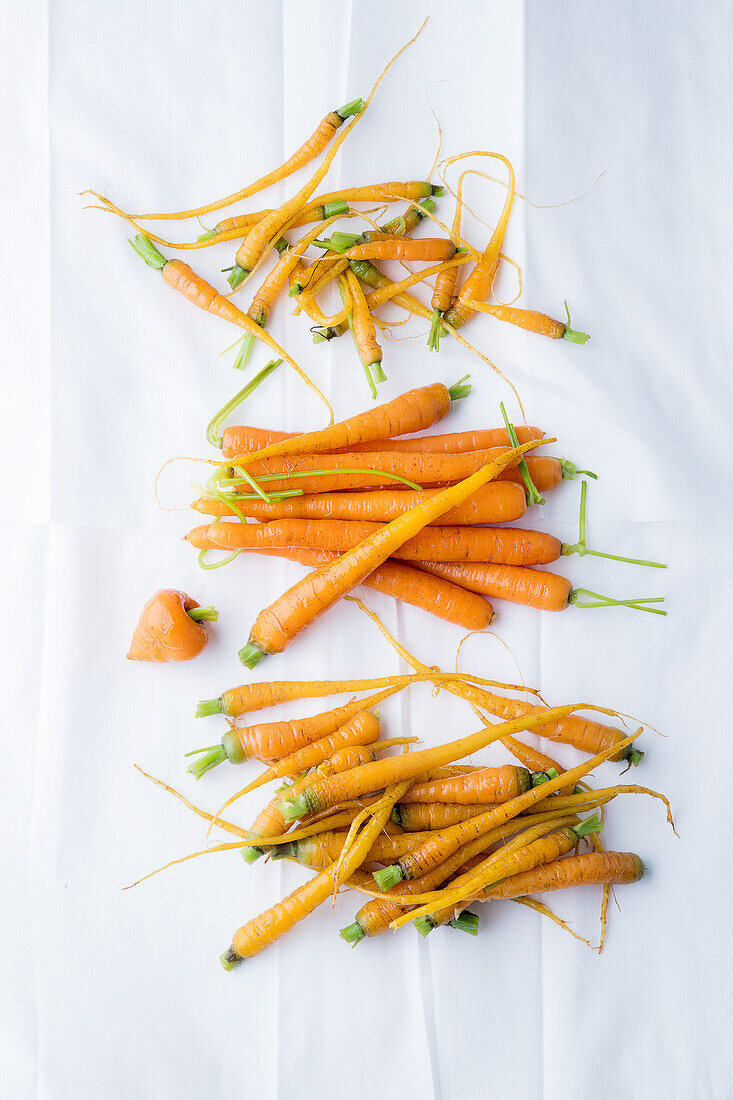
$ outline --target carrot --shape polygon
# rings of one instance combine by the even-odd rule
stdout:
[[[273,859],[292,859],[309,868],[320,869],[328,866],[338,858],[344,846],[347,834],[342,831],[325,831],[315,836],[274,846],[269,851]],[[382,835],[377,838],[367,854],[364,862],[388,862],[408,851],[423,839],[420,834],[414,833],[409,835]]]
[[[505,765],[498,768],[485,768],[469,774],[419,783],[412,786],[401,799],[401,803],[412,803],[493,804],[507,801],[530,789],[533,778],[528,770],[511,765]]]
[[[296,151],[280,166],[246,187],[217,201],[186,210],[169,213],[145,213],[130,215],[141,220],[180,220],[206,214],[233,204],[271,186],[293,174],[319,155],[327,146],[346,119],[363,111],[365,105],[361,99],[355,99],[334,111],[329,111],[318,124],[313,132]]]
[[[291,518],[356,521],[389,522],[415,504],[440,491],[434,488],[419,492],[396,489],[366,492],[336,492],[328,494],[306,494],[269,503],[250,499],[244,501],[233,498],[238,510],[247,517],[263,520],[276,520]],[[507,481],[495,481],[484,486],[463,504],[441,517],[441,524],[471,525],[507,523],[521,518],[527,509],[524,491],[515,483]],[[201,513],[221,517],[235,515],[235,511],[222,499],[203,496],[190,506]]]
[[[473,676],[466,673],[454,673],[430,672],[366,679],[345,680],[273,681],[245,684],[225,691],[218,698],[199,701],[196,713],[197,718],[221,713],[231,718],[239,717],[244,713],[264,709],[301,699],[395,687],[403,688],[413,683],[426,682],[442,683],[462,679],[488,686],[501,687],[512,690],[521,690],[515,686]]]
[[[402,802],[394,807],[392,820],[406,832],[415,832],[439,830],[487,812],[492,806],[487,803],[478,803],[474,805],[462,805],[443,803],[407,803]]]
[[[347,270],[345,276],[351,299],[351,310],[349,316],[349,322],[362,365],[373,396],[376,400],[377,393],[374,378],[378,381],[387,380],[381,368],[377,372],[370,369],[382,361],[382,350],[377,341],[375,327],[360,283],[353,271]]]
[[[353,452],[392,451],[415,453],[432,453],[455,454],[508,446],[511,442],[504,427],[438,435],[417,436],[407,439],[385,439],[359,443],[348,448]],[[297,438],[297,433],[287,433],[245,426],[233,426],[223,429],[222,456],[228,458],[258,450],[286,439]],[[545,434],[540,428],[517,426],[516,431],[520,443],[542,438]]]
[[[441,331],[441,323],[443,314],[451,307],[455,299],[458,267],[443,270],[436,278],[431,303],[433,311],[428,339],[428,347],[432,350],[438,351]],[[468,171],[460,174],[456,196],[456,204],[450,239],[456,239],[460,233],[462,213],[462,194],[463,180]]]
[[[441,766],[471,755],[503,737],[539,726],[543,717],[547,722],[587,707],[583,704],[572,704],[549,709],[541,716],[536,715],[503,723],[451,742],[357,768],[343,776],[322,778],[302,796],[284,802],[283,808],[287,820],[294,820],[308,813],[316,813],[403,779],[414,778]],[[595,757],[574,769],[494,808],[497,819],[489,821],[488,828],[507,820],[580,778],[610,755],[608,751]],[[440,835],[460,838],[465,832],[463,824]],[[626,741],[635,740],[636,734]],[[593,710],[603,709],[589,706]]]
[[[367,297],[367,303],[370,310],[375,311],[379,306],[404,294],[407,290],[433,276],[452,269],[457,268],[469,262],[469,256],[462,252],[452,258],[435,263],[429,267],[413,273],[397,281],[382,282],[379,288],[371,292]],[[432,316],[428,307],[421,307],[418,314],[424,317],[426,312]]]
[[[421,609],[437,617],[472,631],[484,630],[493,620],[493,610],[489,601],[464,589],[423,572],[401,562],[388,560],[367,576],[361,584],[376,591]],[[327,551],[312,549],[283,548],[258,552],[283,558],[311,566],[317,566],[336,559],[338,555]]]
[[[394,556],[397,560],[443,562],[495,562],[511,564],[543,564],[556,560],[560,555],[562,544],[552,536],[531,530],[507,527],[503,528],[431,525],[396,550]],[[360,521],[284,519],[276,521],[259,523],[220,522],[193,529],[184,537],[198,549],[246,550],[277,547],[300,547],[320,549],[339,554],[350,550],[381,530],[382,524]]]
[[[481,258],[464,283],[456,301],[445,314],[445,321],[453,330],[462,327],[474,312],[466,303],[476,301],[483,301],[488,297],[498,265],[499,256],[513,203],[515,188],[514,172],[511,163],[503,155],[495,153],[481,154],[488,155],[503,162],[509,174],[509,187],[500,219]],[[449,158],[448,164],[460,158]]]
[[[246,646],[240,652],[240,661],[252,668],[267,654],[281,652],[300,631],[359,583],[409,539],[434,519],[461,503],[482,485],[493,479],[507,466],[516,462],[525,451],[535,447],[538,441],[531,441],[518,448],[513,448],[466,479],[407,511],[402,516],[381,528],[335,562],[325,564],[295,585],[256,618]]]
[[[460,481],[504,453],[504,448],[492,448],[458,454],[394,452],[356,452],[332,454],[325,459],[321,454],[303,454],[246,461],[247,473],[271,493],[296,487],[306,492],[326,492],[370,488],[395,487],[386,475],[420,485],[443,485]],[[563,477],[561,463],[551,456],[530,456],[527,461],[532,480],[540,491],[549,491],[560,483]],[[521,483],[521,474],[514,468],[502,470],[500,479]],[[241,485],[243,478],[220,479],[220,485]],[[232,461],[234,465],[243,465],[240,457]]]
[[[600,829],[602,825],[599,816],[595,815],[573,826],[567,824],[553,832],[548,832],[548,825],[528,830],[504,849],[489,856],[480,864],[454,879],[443,893],[442,899],[436,891],[414,896],[419,908],[412,914],[418,919],[424,915],[433,916],[433,912],[438,906],[445,915],[449,909],[467,905],[481,898],[490,886],[512,875],[528,871],[540,865],[556,861],[574,849],[581,838]],[[397,928],[409,918],[401,917],[393,921],[391,926]]]
[[[532,893],[542,893],[584,885],[620,885],[640,881],[646,868],[637,854],[606,851],[580,854],[544,863],[533,868],[508,877],[502,882],[489,888],[479,900],[507,899],[520,897]],[[416,922],[419,931],[424,935],[454,916],[455,906],[419,918]]]
[[[252,757],[268,762],[281,760],[338,730],[362,711],[366,712],[399,689],[395,687],[389,687],[367,699],[351,701],[343,706],[304,719],[270,722],[248,727],[231,726],[218,745],[195,750],[187,754],[202,753],[201,757],[190,764],[188,769],[198,780],[212,768],[227,760],[233,764],[240,764]],[[360,715],[360,723],[371,731],[375,731],[373,716],[366,718]],[[378,737],[379,728],[377,723],[375,733]]]
[[[385,822],[389,817],[393,804],[404,791],[404,783],[389,788],[379,803],[371,809],[371,819],[363,829],[345,857],[334,863],[273,907],[241,927],[234,935],[231,946],[221,957],[222,964],[229,970],[241,962],[243,958],[251,957],[268,946],[311,912],[326,899],[361,866]]]
[[[663,598],[612,599],[583,588],[574,588],[569,579],[551,572],[513,565],[496,565],[481,563],[437,563],[425,561],[418,563],[418,567],[428,572],[492,599],[503,599],[541,610],[550,611],[560,611],[571,605],[583,608],[615,606],[624,606],[666,616],[666,611],[648,607],[648,603],[662,603]],[[591,596],[591,601],[583,600],[582,596]]]
[[[584,333],[573,330],[570,326],[570,318],[569,311],[567,323],[555,319],[536,311],[502,305],[495,305],[482,302],[471,301],[466,303],[470,308],[490,315],[502,321],[553,339],[566,339],[571,342],[582,344],[586,343],[590,337]]]
[[[234,268],[229,278],[233,290],[252,272],[269,245],[280,236],[290,221],[298,215],[328,171],[339,149],[368,107],[383,77],[404,50],[408,48],[421,32],[422,26],[417,34],[399,50],[384,68],[372,88],[367,98],[356,111],[353,119],[336,137],[318,170],[288,201],[253,227],[238,249]]]
[[[138,235],[130,244],[150,267],[161,272],[166,283],[200,308],[236,325],[266,344],[288,363],[325,404],[329,411],[332,424],[334,416],[332,407],[324,395],[302,370],[291,356],[264,330],[227,298],[216,291],[213,287],[181,260],[166,260],[146,237]]]
[[[390,237],[385,235],[380,239],[361,243],[345,251],[342,256],[350,260],[385,260],[433,262],[450,259],[456,251],[455,246],[450,240],[443,238],[416,238]]]
[[[134,632],[127,657],[131,660],[156,662],[187,661],[197,656],[208,645],[209,635],[204,623],[218,621],[218,612],[211,607],[200,607],[198,603],[185,593],[177,590],[160,590],[145,604]]]
[[[279,440],[254,452],[225,456],[239,464],[267,458],[309,454],[321,454],[343,449],[354,450],[361,444],[394,436],[422,431],[444,418],[450,410],[453,402],[468,395],[470,387],[458,384],[450,389],[440,383],[434,384],[411,390],[384,404],[321,430]]]

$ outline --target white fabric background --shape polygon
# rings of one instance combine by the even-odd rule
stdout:
[[[725,435],[730,423],[730,55],[733,21],[725,3],[660,3],[358,2],[97,4],[84,0],[3,4],[2,126],[3,520],[1,539],[7,627],[0,637],[4,724],[1,1092],[10,1097],[460,1097],[725,1097],[731,1095],[729,883],[726,788],[731,762],[726,672],[730,667],[730,473]],[[233,785],[224,767],[197,786],[183,778],[183,751],[221,735],[216,720],[194,721],[193,703],[242,679],[236,652],[258,607],[299,574],[290,564],[252,560],[203,575],[181,537],[189,517],[156,510],[150,483],[168,455],[205,453],[201,426],[242,381],[217,354],[233,337],[223,324],[194,312],[133,255],[117,222],[83,209],[77,191],[95,185],[125,206],[173,208],[219,195],[280,162],[325,111],[367,90],[378,68],[429,12],[427,31],[391,73],[331,172],[334,185],[423,175],[432,160],[436,131],[425,101],[428,84],[449,153],[482,146],[505,151],[515,163],[520,189],[537,203],[562,203],[606,175],[583,200],[555,209],[516,206],[506,247],[524,266],[527,304],[557,313],[565,296],[594,339],[583,349],[477,321],[469,333],[516,381],[531,419],[560,437],[559,451],[600,473],[589,494],[592,544],[670,563],[667,574],[575,558],[562,565],[577,582],[615,594],[668,594],[668,619],[617,610],[544,615],[502,606],[499,635],[514,651],[524,676],[554,702],[588,698],[642,716],[667,735],[645,734],[646,762],[633,778],[669,792],[681,837],[672,836],[656,803],[631,798],[608,813],[608,844],[641,853],[649,869],[640,885],[620,891],[602,958],[518,906],[485,908],[478,940],[442,932],[423,941],[410,930],[349,951],[335,934],[359,904],[347,896],[230,976],[216,961],[236,926],[303,878],[298,867],[244,866],[236,855],[210,856],[122,894],[120,887],[150,868],[202,844],[201,824],[132,769],[135,760],[214,808]],[[179,586],[220,607],[223,619],[205,655],[189,667],[134,666],[122,659],[139,606],[160,586]],[[262,673],[278,677],[376,675],[399,669],[390,651],[352,607],[327,617]],[[439,357],[428,355],[422,339],[387,346],[385,396],[438,377],[449,383],[470,369],[475,388],[446,430],[495,421],[505,387],[447,340]],[[365,389],[347,341],[312,350],[305,328],[279,306],[273,330],[323,385],[341,416],[366,406]],[[389,734],[411,729],[429,743],[474,728],[459,704],[416,691],[383,707]],[[251,400],[246,420],[291,429],[322,423],[320,409],[297,379],[281,371]],[[418,654],[449,667],[461,632],[375,597],[372,603]],[[496,640],[473,639],[465,654],[470,668],[515,679],[513,661]],[[574,538],[578,486],[563,485],[540,518],[562,537]],[[597,897],[575,894],[552,901],[584,933],[596,935]],[[493,217],[502,197],[495,186],[475,182],[474,202]],[[213,276],[225,251],[212,251],[198,266]],[[166,499],[182,502],[187,473]]]

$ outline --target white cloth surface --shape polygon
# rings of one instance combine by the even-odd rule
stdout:
[[[364,2],[95,4],[87,0],[36,1],[4,5],[2,150],[4,387],[2,571],[10,614],[0,641],[4,714],[3,897],[1,912],[0,1093],[9,1097],[362,1097],[719,1098],[731,1096],[729,883],[724,792],[731,765],[725,668],[730,668],[730,471],[725,437],[731,420],[730,50],[733,24],[728,4],[661,3]],[[258,609],[301,574],[294,564],[255,558],[203,574],[182,537],[190,516],[156,509],[151,481],[167,456],[207,454],[202,426],[243,380],[218,353],[234,336],[223,323],[192,310],[131,252],[119,221],[83,208],[77,192],[91,185],[129,209],[173,209],[220,195],[279,163],[327,110],[367,91],[378,69],[429,13],[426,31],[391,71],[328,175],[334,186],[423,176],[437,144],[426,89],[444,128],[444,154],[485,147],[511,156],[521,192],[537,204],[562,203],[600,182],[580,201],[543,210],[517,202],[505,248],[524,268],[525,304],[557,314],[567,296],[575,325],[593,333],[586,347],[547,342],[480,318],[465,331],[517,384],[530,421],[559,436],[558,451],[600,474],[588,497],[592,546],[670,563],[666,573],[575,556],[558,567],[580,585],[621,595],[668,595],[667,619],[618,609],[545,615],[502,605],[497,634],[549,701],[593,700],[641,717],[666,735],[644,734],[645,763],[630,779],[668,792],[677,815],[677,840],[657,803],[632,797],[609,808],[606,843],[642,854],[649,871],[637,886],[620,889],[601,958],[520,906],[485,906],[477,940],[444,931],[422,940],[410,929],[349,950],[336,933],[361,903],[349,894],[231,975],[216,960],[239,924],[304,879],[299,867],[242,863],[235,852],[202,857],[123,894],[121,887],[162,862],[203,846],[203,824],[133,770],[134,761],[214,810],[236,781],[224,766],[198,784],[183,775],[183,752],[222,735],[218,719],[193,720],[194,703],[246,678],[235,656]],[[250,678],[386,675],[401,665],[354,606],[342,606]],[[207,652],[193,664],[160,668],[123,660],[138,610],[154,589],[175,586],[222,610]],[[420,339],[386,345],[384,399],[417,384],[471,373],[475,392],[453,412],[445,430],[496,423],[500,399],[519,415],[510,391],[469,353],[447,341],[435,357]],[[325,389],[341,418],[369,402],[349,340],[312,348],[306,327],[279,304],[270,328]],[[412,731],[429,744],[473,730],[476,718],[454,700],[416,689],[383,707],[387,736]],[[295,430],[323,423],[322,408],[285,366],[248,403],[243,421]],[[462,631],[374,595],[369,601],[419,656],[450,668]],[[464,649],[464,668],[515,681],[514,661],[498,640],[473,638]],[[536,522],[574,541],[578,484],[557,490]],[[596,938],[597,890],[547,899],[584,934]],[[474,179],[468,201],[494,219],[504,192]],[[194,466],[162,480],[163,502],[183,505]],[[215,248],[194,263],[213,279],[234,249]],[[249,201],[250,210],[287,196],[293,181]],[[174,239],[189,239],[198,228],[169,222]],[[486,228],[466,218],[466,233],[481,241]],[[239,812],[244,824],[261,801],[256,795]],[[612,783],[619,769],[607,765],[597,778]],[[449,221],[453,204],[444,198],[437,215]]]

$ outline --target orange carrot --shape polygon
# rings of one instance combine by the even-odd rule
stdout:
[[[156,662],[187,661],[197,656],[208,645],[209,635],[204,623],[217,621],[219,613],[210,607],[202,607],[185,593],[177,590],[160,590],[145,604],[134,632],[127,657],[131,660]]]
[[[473,805],[461,805],[445,803],[414,803],[408,804],[401,802],[393,809],[393,821],[407,832],[418,832],[444,829],[451,825],[466,821],[487,812],[492,806],[488,803],[480,803]]]
[[[485,768],[469,774],[418,783],[412,786],[401,799],[401,803],[443,803],[473,805],[481,803],[489,805],[506,801],[530,789],[532,785],[532,778],[528,770],[511,765],[505,765],[497,768]]]
[[[274,846],[269,850],[273,859],[289,858],[295,860],[304,866],[314,869],[325,868],[338,859],[346,841],[347,833],[343,831],[324,831],[314,836]],[[367,854],[364,862],[389,862],[407,852],[425,839],[419,832],[406,835],[379,835]]]
[[[530,442],[511,449],[458,484],[447,489],[409,510],[397,519],[384,526],[336,561],[326,564],[296,584],[256,618],[247,644],[240,653],[240,660],[249,667],[254,667],[265,655],[282,651],[299,632],[362,581],[409,539],[434,519],[461,503],[481,486],[496,477],[505,467],[517,462],[525,452],[537,446],[537,441]]]
[[[400,562],[388,560],[366,577],[362,583],[366,587],[421,609],[437,617],[472,631],[484,630],[493,620],[493,610],[489,601],[464,589]],[[295,561],[308,566],[317,566],[336,559],[339,555],[321,550],[301,548],[283,548],[258,552]]]
[[[572,330],[569,326],[569,314],[567,323],[557,320],[537,311],[502,305],[495,305],[482,302],[467,302],[468,307],[490,315],[499,320],[553,339],[559,339],[563,338],[575,343],[585,343],[589,338],[587,334]]]
[[[351,452],[394,451],[414,453],[432,453],[455,454],[509,446],[511,441],[504,427],[438,435],[417,436],[407,439],[378,439],[371,442],[361,442],[348,447]],[[234,426],[223,429],[222,454],[224,458],[230,458],[263,448],[286,439],[298,438],[297,433],[288,433],[245,426]],[[542,438],[545,433],[537,427],[517,426],[516,431],[520,443]]]
[[[345,274],[346,281],[351,298],[351,310],[349,316],[349,321],[356,347],[374,398],[377,394],[375,381],[381,381],[386,379],[381,368],[376,372],[370,369],[382,361],[382,350],[376,338],[376,330],[359,281],[352,270],[347,270]]]
[[[232,302],[213,287],[181,260],[166,260],[150,241],[142,234],[129,243],[150,267],[161,272],[166,283],[185,297],[194,305],[235,325],[264,343],[286,361],[327,406],[333,424],[333,409],[324,395],[302,370],[291,356],[262,328]]]
[[[456,251],[455,246],[450,240],[443,238],[419,238],[389,237],[385,236],[378,240],[368,241],[354,246],[343,253],[343,257],[352,260],[391,260],[432,262],[450,259]]]

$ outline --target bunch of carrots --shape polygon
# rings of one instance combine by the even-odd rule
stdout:
[[[266,329],[277,300],[290,294],[296,314],[304,313],[311,322],[316,344],[350,330],[373,398],[378,384],[386,380],[378,335],[415,318],[429,322],[428,346],[438,351],[441,336],[448,335],[471,350],[501,375],[501,371],[458,332],[479,313],[551,338],[583,343],[589,338],[563,322],[538,311],[515,306],[520,293],[510,304],[497,300],[495,286],[502,262],[514,263],[501,252],[515,197],[514,171],[509,160],[501,153],[472,151],[440,159],[440,146],[426,180],[382,182],[316,193],[341,147],[361,120],[389,68],[422,31],[422,27],[383,69],[366,99],[357,98],[325,115],[299,149],[275,170],[222,199],[175,212],[127,213],[106,197],[92,191],[101,208],[122,218],[138,232],[131,244],[150,267],[161,272],[165,281],[197,306],[232,323],[244,332],[234,366],[244,367],[254,342],[259,340],[289,364],[323,401],[333,421],[333,411],[325,395]],[[506,172],[506,198],[498,221],[484,247],[472,245],[461,234],[464,177],[471,175],[492,178],[472,167],[459,174],[455,188],[447,182],[450,167],[483,156],[499,163]],[[201,218],[260,193],[324,155],[320,165],[308,181],[278,207],[237,214],[222,220],[192,241],[174,241],[153,232],[141,223]],[[182,260],[166,258],[157,245],[182,251],[205,249],[234,241],[240,242],[228,273],[229,292],[220,292]],[[234,303],[233,295],[251,288],[253,277],[271,257],[275,260],[244,308]],[[450,228],[437,217],[435,200],[448,190],[456,201]],[[380,223],[369,215],[399,201],[407,204],[402,212]],[[335,285],[340,299],[335,313],[325,313],[321,295]],[[408,274],[394,281],[379,266],[386,260],[403,264]],[[403,320],[386,320],[378,311],[390,302],[404,314]],[[425,221],[433,224],[438,236],[413,237],[412,232]],[[360,220],[357,233],[334,228],[334,222]],[[425,302],[411,292],[421,284],[431,293]],[[414,271],[406,265],[416,263],[426,265]],[[442,182],[429,182],[435,171]],[[299,239],[292,231],[304,228]]]
[[[587,481],[582,481],[579,542],[567,545],[549,533],[513,526],[532,504],[544,504],[544,494],[578,471],[572,463],[532,452],[545,441],[543,430],[528,425],[515,430],[503,410],[506,427],[440,435],[419,434],[443,418],[471,390],[465,378],[449,389],[439,383],[410,391],[383,405],[319,431],[298,435],[232,426],[208,437],[221,446],[223,459],[214,461],[215,473],[192,506],[212,520],[191,530],[185,538],[203,554],[210,549],[228,551],[227,562],[243,550],[285,557],[315,569],[259,615],[239,656],[251,668],[265,655],[280,652],[309,623],[360,583],[470,630],[484,630],[494,617],[491,599],[508,600],[542,610],[619,605],[664,614],[656,605],[662,598],[615,600],[576,586],[565,577],[542,568],[570,554],[592,554],[652,566],[661,565],[590,550],[585,539]],[[221,413],[211,422],[221,427]]]
[[[446,673],[424,664],[395,640],[373,612],[357,601],[414,671],[405,675],[353,681],[288,681],[245,684],[199,704],[197,715],[225,714],[230,725],[220,744],[188,754],[198,757],[188,768],[198,779],[217,764],[261,760],[264,770],[213,813],[203,810],[173,788],[155,779],[206,822],[235,838],[172,862],[179,863],[208,853],[238,850],[248,865],[264,855],[297,862],[316,873],[284,899],[239,927],[221,960],[227,970],[263,950],[341,889],[354,889],[368,898],[340,934],[350,945],[412,921],[423,935],[444,924],[476,935],[479,918],[468,905],[498,899],[513,899],[539,912],[590,946],[544,903],[528,896],[583,885],[602,885],[600,952],[604,944],[610,889],[642,878],[645,865],[636,853],[607,851],[600,837],[606,804],[625,794],[645,794],[663,802],[673,828],[670,805],[663,794],[638,785],[619,783],[598,790],[587,785],[588,774],[607,760],[639,765],[644,755],[635,745],[644,727],[629,735],[619,728],[578,712],[621,718],[614,710],[582,703],[553,707],[504,694],[535,691],[459,672]],[[474,734],[430,748],[414,749],[415,737],[382,738],[379,703],[420,682],[450,693],[470,705],[483,723]],[[249,714],[298,699],[322,697],[338,693],[352,693],[350,702],[303,718],[252,723]],[[285,780],[247,828],[223,816],[234,802],[265,784]],[[587,758],[569,771],[518,735],[528,733],[573,746]],[[499,741],[518,763],[493,766],[457,763]],[[400,755],[383,755],[398,747]],[[503,720],[493,725],[488,714]]]

